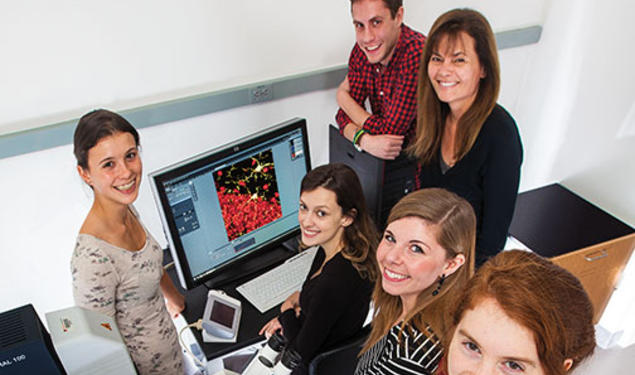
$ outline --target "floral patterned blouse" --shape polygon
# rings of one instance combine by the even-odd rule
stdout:
[[[182,356],[175,327],[167,310],[159,285],[163,272],[162,262],[163,254],[162,250],[154,238],[146,230],[146,242],[143,248],[137,251],[132,251],[121,248],[88,234],[79,234],[71,261],[74,300],[78,306],[103,313],[116,318],[118,327],[139,374],[183,374]]]

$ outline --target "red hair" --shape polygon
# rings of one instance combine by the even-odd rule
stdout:
[[[568,358],[573,360],[572,370],[585,358],[592,354],[595,347],[595,336],[593,324],[593,307],[580,281],[568,271],[546,259],[534,253],[518,250],[501,252],[482,266],[457,298],[456,309],[451,318],[452,328],[446,333],[444,341],[449,344],[456,328],[467,310],[475,308],[484,298],[493,298],[509,317],[529,330],[533,333],[535,345],[542,368],[547,375],[562,375],[566,373],[564,363]]]

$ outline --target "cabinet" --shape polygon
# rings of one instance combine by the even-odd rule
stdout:
[[[509,230],[509,234],[540,255],[547,257],[572,273],[580,279],[594,306],[594,323],[598,322],[609,300],[618,279],[635,246],[635,229],[606,212],[559,184],[553,184],[519,194],[513,218]]]
[[[329,163],[344,163],[354,170],[359,177],[369,213],[380,231],[384,230],[386,221],[391,209],[402,197],[415,190],[415,184],[416,164],[402,153],[397,159],[388,161],[377,158],[365,152],[360,152],[355,149],[352,143],[339,133],[339,129],[332,124],[329,128]]]

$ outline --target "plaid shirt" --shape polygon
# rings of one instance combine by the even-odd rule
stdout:
[[[416,118],[416,95],[418,70],[425,39],[424,35],[402,24],[401,31],[394,53],[388,65],[384,69],[380,63],[370,64],[365,54],[356,43],[350,55],[348,67],[348,76],[351,97],[364,108],[365,99],[369,98],[373,114],[363,123],[363,128],[371,134],[387,134],[406,135],[409,139],[414,133]],[[342,133],[345,126],[352,121],[343,110],[339,109],[336,115],[336,120]]]

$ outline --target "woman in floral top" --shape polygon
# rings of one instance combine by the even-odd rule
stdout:
[[[176,289],[162,267],[162,250],[153,237],[145,230],[132,206],[138,195],[142,172],[142,165],[139,155],[139,135],[129,122],[119,115],[105,110],[97,110],[84,115],[80,120],[74,134],[74,152],[77,159],[77,169],[84,182],[90,186],[94,194],[93,204],[80,230],[71,261],[74,299],[77,305],[115,317],[117,324],[131,356],[140,374],[183,374],[183,365],[176,330],[169,316],[177,314],[184,309],[184,298]]]

